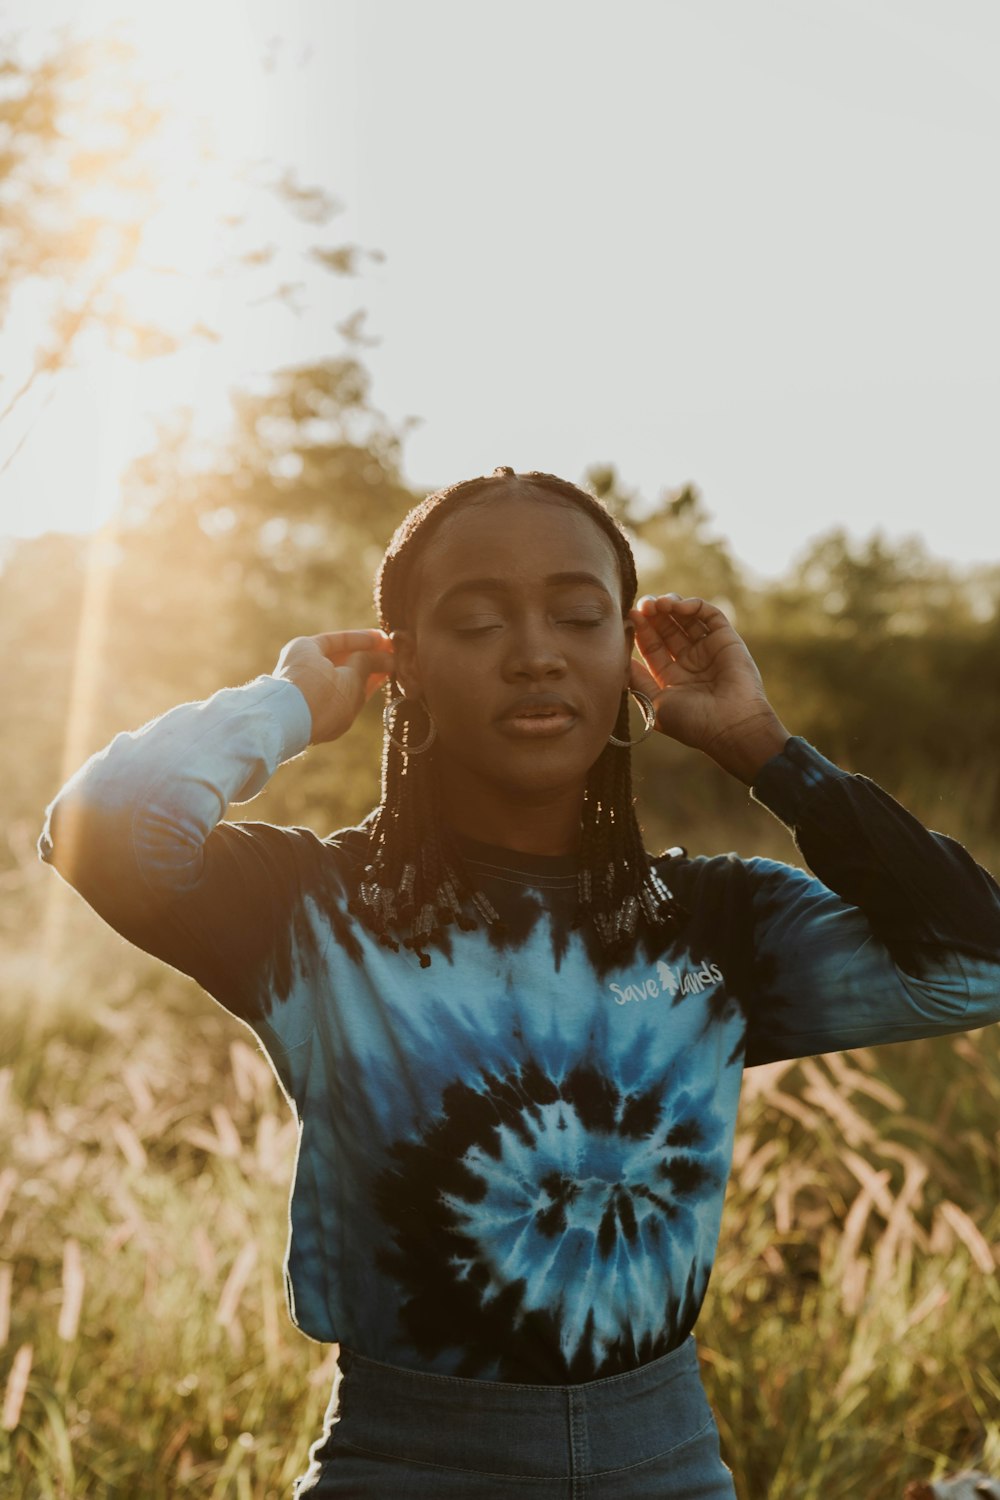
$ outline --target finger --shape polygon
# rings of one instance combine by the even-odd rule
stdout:
[[[670,660],[675,660],[690,642],[691,638],[682,624],[672,613],[660,612],[650,613],[635,616],[636,642],[645,658],[660,661],[665,653]]]
[[[370,678],[375,677],[383,681],[391,674],[392,663],[384,652],[376,650],[349,652],[340,666],[342,670],[348,672],[366,687]]]
[[[658,681],[659,685],[663,685],[674,666],[676,657],[667,644],[657,632],[650,627],[648,633],[637,629],[635,642],[641,662],[650,670]]]
[[[684,602],[676,593],[655,598],[645,595],[632,615],[636,630],[636,641],[644,657],[651,662],[655,671],[663,671],[672,662],[681,660],[687,650],[706,633],[704,627],[692,623],[691,611],[678,611],[676,607]]]
[[[679,596],[675,592],[659,596],[643,596],[637,603],[637,608],[645,618],[659,625],[664,620],[671,620],[673,629],[680,629],[693,641],[701,639],[716,629],[731,625],[721,610],[700,596]]]
[[[379,629],[356,629],[322,633],[313,637],[322,653],[338,665],[353,653],[361,651],[374,651],[392,653],[394,648],[388,635]]]

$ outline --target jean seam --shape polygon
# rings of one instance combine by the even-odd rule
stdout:
[[[403,1463],[444,1472],[465,1474],[469,1476],[503,1480],[514,1482],[548,1483],[559,1482],[565,1475],[506,1474],[487,1470],[471,1469],[416,1459],[401,1455],[368,1448],[347,1439],[341,1439],[337,1452],[342,1453],[347,1450],[373,1457],[385,1459],[394,1463]],[[322,1465],[323,1469],[337,1461],[337,1453],[333,1453]]]
[[[411,1458],[397,1454],[369,1448],[346,1439],[340,1439],[338,1453],[346,1450],[399,1463],[405,1463],[423,1468],[517,1482],[553,1482],[567,1476],[552,1475],[506,1474],[488,1470],[472,1469]],[[609,1469],[587,1470],[586,1474],[572,1475],[573,1479],[605,1478],[612,1475],[630,1472],[649,1465],[671,1455],[678,1453],[704,1435],[714,1424],[714,1418],[711,1414],[708,1419],[698,1430],[682,1441],[643,1460]],[[338,1459],[336,1453],[322,1461],[321,1473]]]
[[[368,1364],[392,1371],[393,1376],[401,1375],[423,1381],[429,1377],[436,1383],[440,1381],[480,1391],[485,1387],[496,1386],[506,1391],[527,1391],[539,1396],[544,1392],[581,1392],[585,1394],[598,1394],[616,1384],[635,1379],[640,1373],[650,1371],[652,1367],[687,1349],[692,1335],[688,1334],[683,1341],[665,1354],[630,1369],[569,1386],[539,1382],[534,1383],[481,1379],[457,1376],[393,1365],[358,1354],[356,1359]],[[697,1355],[694,1368],[698,1368]],[[678,1366],[683,1370],[679,1359]]]
[[[613,1468],[592,1471],[592,1477],[599,1478],[604,1478],[610,1475],[628,1472],[654,1463],[659,1460],[679,1452],[702,1436],[707,1431],[714,1427],[714,1416],[710,1415],[702,1427],[685,1439],[671,1447],[661,1451],[644,1460],[640,1460],[634,1463]]]

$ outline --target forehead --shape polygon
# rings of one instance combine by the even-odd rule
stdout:
[[[512,587],[527,587],[555,573],[579,571],[597,575],[616,599],[621,593],[622,582],[614,545],[598,524],[579,508],[565,501],[524,497],[507,497],[466,505],[443,520],[418,557],[410,597],[419,608],[433,607],[434,599],[463,578],[484,575],[509,580]]]

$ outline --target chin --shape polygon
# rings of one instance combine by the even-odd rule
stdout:
[[[565,793],[568,787],[576,785],[582,790],[590,771],[605,745],[589,746],[569,742],[566,737],[517,740],[504,738],[499,745],[496,738],[467,735],[463,742],[463,754],[450,754],[442,744],[437,776],[446,788],[450,779],[465,782],[468,778],[496,789],[498,795],[532,795]]]
[[[527,755],[512,756],[502,764],[483,765],[480,769],[498,788],[507,792],[535,794],[550,792],[554,794],[566,792],[567,786],[577,785],[583,790],[592,762],[582,762],[578,756],[561,756],[544,751],[538,754],[537,750],[530,762]]]

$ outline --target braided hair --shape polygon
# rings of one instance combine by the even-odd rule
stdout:
[[[416,952],[424,968],[432,961],[427,946],[442,946],[448,924],[468,931],[483,922],[500,941],[508,934],[490,899],[472,882],[459,848],[442,819],[433,748],[419,753],[401,751],[386,732],[383,745],[380,803],[361,825],[368,834],[367,862],[350,908],[385,946],[398,950],[399,942]],[[629,951],[640,927],[670,929],[683,913],[650,862],[635,815],[629,749],[608,744],[589,771],[583,800],[574,928],[589,928],[607,960]],[[380,625],[386,633],[404,627],[409,617],[416,562],[444,519],[466,504],[504,497],[514,487],[519,494],[570,503],[592,518],[612,544],[619,565],[623,617],[631,607],[637,590],[635,563],[627,535],[607,508],[595,496],[556,476],[537,471],[518,474],[510,467],[497,467],[493,473],[454,484],[428,496],[408,512],[390,540],[375,579],[374,598]],[[431,727],[415,721],[413,702],[405,699],[394,713],[393,738],[418,752]],[[624,689],[614,731],[616,738],[629,740],[629,693]],[[386,683],[387,702],[394,698],[395,682]]]

